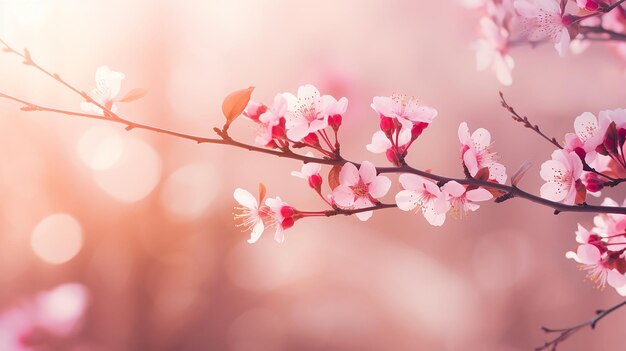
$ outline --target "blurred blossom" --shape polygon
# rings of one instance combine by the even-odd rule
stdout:
[[[36,255],[47,263],[56,264],[61,264],[68,261],[78,254],[83,244],[82,228],[79,222],[75,218],[70,215],[61,213],[51,215],[43,219],[35,228],[31,236],[31,246]]]
[[[93,174],[96,184],[106,193],[115,199],[122,202],[135,202],[144,198],[152,192],[160,180],[162,168],[160,157],[152,147],[146,143],[133,137],[127,136],[125,142],[125,146],[124,151],[119,161],[112,166],[105,169],[95,170]]]
[[[79,324],[88,304],[88,292],[83,285],[75,283],[66,283],[48,291],[37,294],[34,298],[23,301],[4,311],[0,316],[0,349],[4,351],[16,351],[39,350],[41,346],[47,345],[49,347],[70,336],[77,331]]]
[[[124,139],[119,131],[110,126],[105,126],[97,125],[88,129],[79,140],[77,146],[77,150],[82,161],[93,170],[103,170],[112,167],[115,163],[119,161],[124,151]]]
[[[221,187],[221,176],[210,163],[199,162],[185,165],[174,171],[165,181],[161,195],[161,201],[165,208],[175,215],[187,219],[193,219],[201,216],[207,213],[207,210],[217,195]]]

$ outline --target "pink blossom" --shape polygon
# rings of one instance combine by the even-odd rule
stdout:
[[[506,29],[499,26],[489,17],[482,17],[480,20],[480,31],[482,38],[474,43],[473,47],[476,52],[476,56],[477,70],[483,71],[491,67],[495,72],[497,77],[501,84],[508,86],[512,84],[512,79],[511,72],[514,67],[514,62],[512,57],[508,53],[508,43],[509,33]]]
[[[267,111],[267,106],[262,103],[261,103],[254,101],[249,101],[246,107],[243,112],[243,115],[248,118],[256,122],[260,121],[259,120],[260,115]]]
[[[623,288],[626,284],[626,277],[615,269],[613,269],[611,264],[615,259],[607,252],[603,254],[595,245],[587,244],[579,245],[575,253],[571,251],[566,253],[566,257],[572,259],[581,264],[582,268],[587,272],[589,278],[597,284],[600,288],[604,288],[607,283],[614,288]]]
[[[465,166],[472,177],[476,175],[481,168],[489,168],[489,179],[497,182],[501,184],[505,183],[507,178],[506,169],[502,164],[495,162],[497,156],[496,153],[491,151],[491,135],[486,129],[480,128],[470,134],[469,128],[466,122],[460,124],[458,131],[459,139],[462,145],[461,152],[462,159]]]
[[[371,106],[380,116],[394,119],[401,124],[403,130],[411,131],[413,129],[414,125],[422,123],[427,125],[431,123],[438,113],[434,108],[426,106],[420,106],[415,98],[408,98],[403,95],[393,95],[390,97],[378,96],[374,97]]]
[[[536,42],[544,40],[549,40],[555,43],[555,48],[561,57],[565,56],[569,48],[570,40],[570,35],[568,29],[568,25],[572,23],[572,17],[568,15],[564,15],[559,0],[515,0],[514,4],[515,8],[523,20],[522,23],[527,33],[527,38],[532,42]]]
[[[278,243],[283,243],[285,239],[284,231],[292,226],[295,222],[294,215],[296,213],[295,209],[287,204],[279,197],[265,199],[265,203],[268,207],[270,212],[268,214],[271,220],[271,225],[276,227],[276,230],[274,238]]]
[[[329,115],[342,115],[347,109],[348,100],[343,96],[338,102],[334,97],[327,95],[320,96],[318,89],[312,85],[306,85],[299,87],[297,97],[290,93],[283,93],[288,105],[288,111],[286,125],[288,138],[293,141],[300,141],[308,135],[316,132],[327,127]]]
[[[25,301],[3,312],[0,316],[0,349],[10,351],[24,351],[33,350],[33,344],[40,346],[47,340],[57,338],[67,338],[77,331],[88,304],[89,299],[87,290],[83,285],[75,283],[67,283],[58,286],[48,291],[37,294],[33,299]]]
[[[97,69],[95,77],[96,82],[96,86],[89,95],[90,97],[100,105],[108,109],[114,113],[117,111],[117,106],[113,104],[115,99],[121,90],[121,81],[125,78],[125,74],[111,70],[108,66],[102,66]],[[103,115],[104,111],[93,103],[89,102],[83,102],[81,105],[81,109],[86,112],[94,113],[99,115]]]
[[[565,149],[568,151],[575,151],[588,165],[592,163],[596,160],[597,156],[596,148],[603,143],[604,138],[611,121],[606,112],[601,115],[599,121],[592,113],[586,112],[576,117],[574,124],[575,133],[568,133],[565,137]]]
[[[451,208],[457,215],[461,217],[469,211],[476,211],[480,206],[475,202],[487,201],[493,198],[493,196],[488,190],[479,187],[467,190],[467,187],[455,181],[450,181],[443,185],[441,189],[443,198],[449,203]]]
[[[285,125],[286,123],[285,116],[287,112],[287,101],[281,93],[275,96],[272,106],[264,112],[259,115],[258,122],[260,124],[255,141],[256,144],[262,146],[275,146],[274,140],[278,138],[279,139],[285,136]]]
[[[243,227],[245,231],[249,230],[252,232],[248,243],[255,243],[261,236],[265,228],[263,218],[265,215],[263,209],[259,206],[259,201],[263,201],[263,199],[257,200],[249,191],[239,188],[235,189],[233,196],[240,205],[234,209],[239,212],[235,214],[235,219],[242,221],[238,226]]]
[[[310,187],[319,191],[321,187],[322,182],[322,178],[320,174],[322,165],[317,163],[310,162],[302,165],[301,171],[292,171],[291,174],[296,177],[307,180]],[[305,155],[311,158],[314,154],[310,152]]]
[[[394,164],[399,164],[399,159],[405,155],[412,140],[412,133],[408,130],[403,130],[398,133],[394,133],[388,136],[387,134],[382,131],[378,131],[373,134],[371,144],[366,145],[366,149],[371,152],[376,154],[385,153],[388,160]]]
[[[421,210],[425,218],[431,225],[440,226],[445,222],[446,214],[451,204],[445,198],[439,187],[433,182],[414,174],[401,174],[399,180],[404,190],[397,193],[395,198],[398,208],[404,211]]]
[[[378,199],[386,195],[390,188],[391,182],[387,177],[378,175],[375,166],[370,162],[364,160],[359,169],[352,163],[347,163],[343,165],[339,175],[339,179],[340,185],[333,190],[332,197],[336,204],[344,208],[351,208],[358,209],[370,207],[376,203]],[[365,221],[372,217],[373,211],[359,212],[356,215],[360,220]]]
[[[543,163],[541,167],[540,175],[546,183],[541,187],[540,191],[541,197],[553,201],[562,202],[570,205],[575,203],[577,192],[576,184],[582,175],[583,165],[578,155],[574,152],[569,152],[561,149],[553,151],[552,159]]]

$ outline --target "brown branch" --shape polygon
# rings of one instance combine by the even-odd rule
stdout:
[[[269,149],[240,142],[233,139],[226,133],[218,129],[216,131],[221,138],[207,138],[164,129],[130,121],[125,119],[103,106],[98,104],[86,94],[64,81],[56,74],[51,73],[34,62],[30,54],[27,50],[22,54],[10,47],[0,39],[0,43],[5,45],[5,51],[13,53],[21,57],[30,65],[45,73],[90,102],[94,103],[104,111],[104,116],[74,112],[41,106],[0,92],[0,98],[9,99],[24,105],[22,109],[26,111],[45,111],[79,117],[102,120],[125,125],[127,130],[142,129],[194,141],[199,144],[205,143],[226,145],[275,156],[298,160],[304,163],[312,162],[327,165],[342,165],[348,162],[354,163],[357,167],[361,164],[337,156],[332,158],[328,157],[321,158],[304,156],[296,153],[287,148],[279,149]],[[434,174],[417,169],[407,165],[396,167],[377,167],[378,173],[412,173],[436,181],[441,185],[453,180],[462,184],[479,186],[499,190],[508,198],[513,197],[520,197],[555,210],[555,214],[562,212],[606,213],[626,214],[626,207],[621,207],[584,205],[567,205],[557,202],[550,201],[522,190],[517,187],[471,178],[452,178]],[[503,105],[517,118],[530,125],[529,119],[520,117],[506,102],[501,94]],[[353,214],[355,210],[341,210],[335,209],[328,212],[329,216],[341,214]],[[553,141],[539,131],[538,126],[530,127],[551,142]],[[396,205],[381,205],[381,208],[388,208]],[[561,146],[554,139],[555,145]]]
[[[546,140],[558,148],[563,150],[563,147],[554,137],[550,138],[541,131],[538,125],[533,125],[526,116],[523,117],[516,112],[514,108],[507,103],[502,92],[499,93],[501,100],[501,106],[512,114],[512,119],[524,125],[524,127],[528,128],[532,130]]]
[[[542,346],[535,349],[536,351],[540,351],[549,349],[555,351],[560,343],[564,341],[577,332],[588,326],[592,329],[595,329],[596,324],[601,320],[613,312],[626,305],[626,300],[625,300],[605,310],[600,310],[596,311],[596,316],[589,320],[578,324],[571,327],[555,329],[544,327],[541,328],[546,334],[558,333],[559,335],[555,338],[546,342]]]

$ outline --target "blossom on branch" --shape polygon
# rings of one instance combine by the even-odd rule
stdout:
[[[554,43],[555,48],[561,57],[565,56],[569,50],[570,40],[570,35],[568,30],[568,26],[573,23],[574,17],[570,15],[565,15],[560,0],[515,0],[514,4],[515,8],[522,19],[522,25],[526,33],[527,39],[532,42],[539,42],[544,40],[548,40]]]
[[[123,73],[111,70],[108,66],[102,66],[97,69],[95,77],[96,86],[89,95],[96,103],[104,107],[114,113],[117,111],[117,107],[114,103],[115,99],[118,95],[121,89],[121,81],[125,78],[125,74]],[[81,109],[86,112],[94,113],[100,115],[104,115],[103,109],[91,102],[87,101],[82,103],[81,104]]]
[[[451,204],[446,200],[446,196],[434,182],[414,174],[403,174],[398,178],[404,190],[397,193],[395,198],[398,208],[405,211],[421,210],[426,220],[433,226],[440,226],[444,224],[447,212]]]
[[[298,91],[296,96],[290,93],[283,93],[288,105],[288,110],[286,124],[287,132],[287,136],[290,140],[298,142],[302,140],[309,134],[314,133],[327,127],[329,116],[341,115],[344,114],[347,108],[348,100],[344,97],[338,100],[329,95],[320,96],[319,90],[311,84],[299,87]]]
[[[339,180],[340,184],[333,190],[332,197],[336,204],[344,208],[360,209],[370,207],[377,203],[378,199],[386,195],[390,188],[391,182],[388,177],[378,175],[375,166],[370,162],[364,161],[358,169],[353,163],[345,163],[342,167],[339,176]],[[368,220],[372,215],[374,211],[358,212],[356,215],[362,222]]]
[[[476,41],[472,46],[476,52],[476,67],[478,71],[484,71],[491,67],[495,72],[497,78],[503,85],[508,86],[512,84],[512,79],[511,72],[514,67],[514,63],[513,59],[508,53],[508,48],[509,32],[505,28],[498,26],[490,17],[482,17],[480,20],[480,31],[482,38]]]
[[[461,145],[461,156],[464,166],[468,171],[470,176],[475,177],[480,169],[487,168],[489,171],[489,180],[502,184],[506,182],[507,176],[505,166],[495,161],[497,158],[497,154],[491,151],[491,135],[486,129],[480,128],[470,134],[468,124],[464,122],[459,125],[458,134]]]
[[[540,196],[551,201],[562,202],[569,205],[584,202],[585,188],[580,179],[583,171],[583,165],[578,155],[574,152],[569,152],[565,150],[555,150],[552,155],[552,159],[543,163],[541,167],[540,176],[546,183],[540,188]]]

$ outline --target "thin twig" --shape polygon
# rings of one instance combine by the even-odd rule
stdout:
[[[613,312],[626,305],[626,300],[625,300],[605,310],[600,310],[596,311],[596,316],[589,320],[578,324],[571,327],[555,329],[544,327],[540,328],[547,334],[558,333],[559,335],[555,338],[546,342],[542,346],[535,349],[536,351],[540,351],[549,349],[555,351],[558,345],[580,330],[588,326],[592,329],[595,329],[596,324],[601,320]]]

